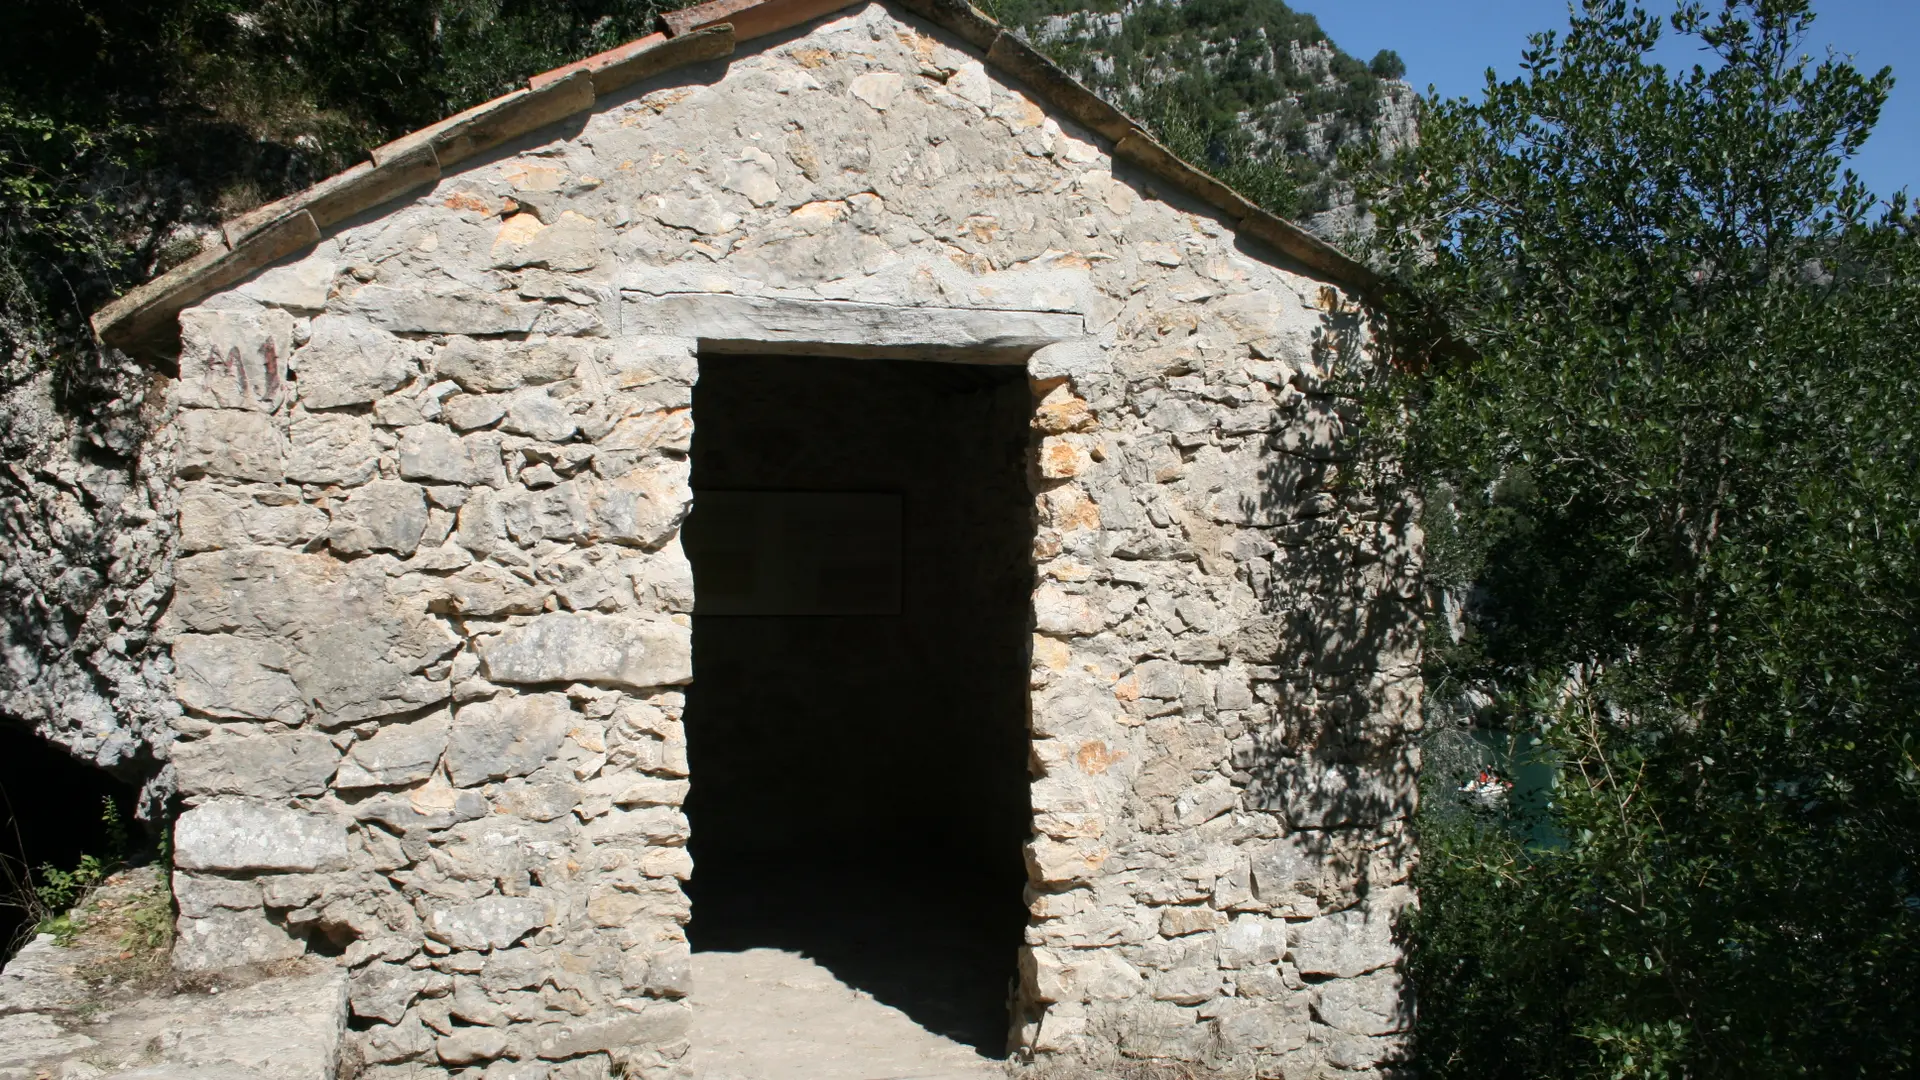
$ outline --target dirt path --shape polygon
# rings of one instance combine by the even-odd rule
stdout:
[[[961,1044],[925,1030],[905,1014],[847,986],[826,969],[796,953],[758,947],[741,952],[703,952],[694,954],[694,1063],[697,1080],[1005,1080],[1004,1066]]]

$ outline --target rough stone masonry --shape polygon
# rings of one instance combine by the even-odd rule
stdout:
[[[730,61],[655,78],[458,170],[180,313],[179,370],[147,457],[172,469],[157,505],[178,507],[172,598],[161,625],[179,714],[168,753],[184,806],[174,833],[180,970],[201,971],[322,953],[350,970],[350,1065],[367,1077],[592,1078],[685,1076],[689,1023],[687,768],[679,689],[691,679],[692,574],[680,546],[700,352],[725,349],[1024,362],[1033,392],[1032,811],[1026,940],[1011,1032],[1016,1055],[1042,1074],[1159,1059],[1239,1077],[1375,1076],[1402,1056],[1412,1010],[1391,928],[1405,905],[1418,707],[1413,506],[1357,485],[1345,435],[1353,410],[1328,389],[1329,369],[1367,357],[1366,325],[1350,292],[1236,236],[1232,223],[1116,159],[1114,147],[988,69],[975,48],[878,3],[760,43]]]

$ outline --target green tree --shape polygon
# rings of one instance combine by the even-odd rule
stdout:
[[[0,369],[11,378],[91,355],[87,316],[113,296],[198,251],[197,231],[347,167],[381,142],[511,89],[525,77],[645,34],[656,16],[686,0],[15,0],[0,38]]]
[[[1534,36],[1518,79],[1488,82],[1480,101],[1429,101],[1419,148],[1379,181],[1379,257],[1414,285],[1422,307],[1396,312],[1402,370],[1373,404],[1382,447],[1426,487],[1433,583],[1466,603],[1461,628],[1435,620],[1427,673],[1438,722],[1461,700],[1555,776],[1541,810],[1464,811],[1447,770],[1430,768],[1421,823],[1423,909],[1408,928],[1424,1069],[1437,1077],[1904,1076],[1920,1061],[1920,495],[1920,249],[1902,196],[1878,205],[1843,164],[1872,131],[1892,78],[1799,51],[1813,15],[1806,0],[1731,0],[1712,10],[1691,1],[1663,20],[1621,0],[1585,0],[1564,33]],[[1702,63],[1669,71],[1648,55],[1666,31],[1698,44]]]

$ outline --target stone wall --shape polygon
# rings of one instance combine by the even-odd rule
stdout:
[[[322,312],[326,293],[279,295],[271,278],[184,316],[179,432],[180,557],[171,612],[177,693],[187,712],[173,759],[187,808],[175,831],[180,930],[175,966],[195,970],[331,950],[353,969],[350,1000],[368,1073],[415,1059],[455,1066],[505,1057],[561,1064],[553,1075],[603,1076],[615,1050],[632,1076],[653,1072],[685,1051],[686,994],[684,756],[678,685],[689,678],[690,573],[674,532],[686,509],[687,404],[694,372],[691,342],[400,337],[365,317]]]
[[[1244,1075],[1366,1074],[1399,1056],[1410,1015],[1390,926],[1404,906],[1417,706],[1411,504],[1375,496],[1354,480],[1344,437],[1351,413],[1325,385],[1330,364],[1366,355],[1361,319],[1340,292],[1245,249],[1209,214],[1167,198],[956,46],[875,5],[709,71],[685,73],[466,172],[185,313],[174,423],[180,554],[169,621],[179,703],[177,877],[185,969],[335,951],[351,969],[356,1052],[371,1076],[486,1067],[486,1076],[675,1075],[687,1047],[686,761],[681,721],[693,590],[676,531],[688,507],[689,406],[699,347],[1025,361],[1035,401],[1036,572],[1031,703],[1033,825],[1016,1048],[1046,1069],[1165,1058]]]

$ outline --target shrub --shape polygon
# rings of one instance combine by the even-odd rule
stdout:
[[[1427,674],[1442,731],[1463,686],[1485,703],[1473,721],[1532,738],[1556,777],[1542,832],[1519,811],[1477,816],[1443,813],[1453,794],[1429,773],[1410,964],[1421,994],[1419,1045],[1434,1077],[1858,1076],[1912,1070],[1920,1012],[1920,766],[1920,249],[1903,198],[1878,205],[1842,164],[1872,131],[1892,78],[1798,52],[1813,15],[1805,0],[1732,0],[1713,10],[1687,2],[1665,21],[1619,0],[1585,0],[1565,33],[1534,36],[1519,79],[1489,82],[1480,101],[1429,101],[1419,146],[1378,179],[1380,258],[1420,290],[1394,313],[1402,372],[1375,401],[1375,432],[1429,493],[1427,527],[1445,566],[1436,584],[1465,605],[1461,633],[1438,632]],[[1671,72],[1648,57],[1665,31],[1694,39],[1709,62]]]

